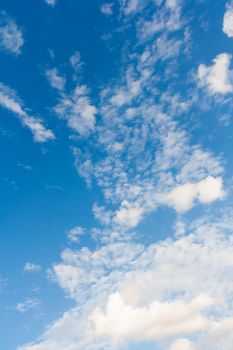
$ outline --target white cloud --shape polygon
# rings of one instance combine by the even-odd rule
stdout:
[[[53,7],[56,5],[57,0],[44,0],[46,2],[44,3],[48,3],[46,4]]]
[[[186,236],[176,239],[171,238],[145,247],[132,243],[110,244],[92,252],[86,248],[78,250],[65,250],[62,255],[62,263],[54,266],[55,275],[60,286],[66,290],[67,294],[77,301],[77,306],[71,310],[49,327],[40,342],[19,348],[25,350],[52,350],[111,349],[121,349],[124,341],[130,340],[138,342],[152,340],[163,348],[165,344],[172,350],[209,350],[218,349],[231,350],[232,342],[232,290],[233,286],[232,277],[233,265],[232,210],[220,218],[205,217],[189,224],[187,228]],[[106,344],[101,343],[107,336],[108,340]]]
[[[113,4],[114,3],[104,3],[101,7],[101,11],[104,15],[109,16],[111,16],[113,13],[113,8],[112,10]]]
[[[169,349],[170,350],[195,350],[193,343],[187,339],[186,339],[183,338],[179,339],[174,342]]]
[[[223,31],[229,38],[233,37],[233,3],[229,3],[227,6],[226,13],[225,11],[223,22]]]
[[[160,340],[166,338],[199,332],[204,332],[208,329],[210,320],[201,313],[213,305],[213,300],[206,295],[200,295],[188,303],[181,300],[163,303],[158,301],[154,301],[147,307],[136,308],[126,303],[119,293],[115,293],[109,297],[105,311],[95,310],[90,317],[91,327],[88,332],[90,337],[110,337],[114,343],[120,343],[125,340],[142,341]]]
[[[73,92],[69,95],[63,95],[61,99],[59,104],[54,109],[57,114],[62,118],[67,120],[69,127],[78,133],[82,136],[86,136],[93,132],[95,128],[97,110],[96,107],[92,105],[88,93],[89,91],[85,85],[77,86]]]
[[[213,66],[207,66],[203,64],[199,65],[198,72],[198,78],[200,86],[206,86],[210,93],[214,93],[225,94],[233,92],[233,79],[232,72],[230,69],[231,55],[226,53],[222,53],[217,56],[213,61]]]
[[[221,178],[215,178],[210,176],[205,179],[197,183],[188,183],[178,186],[171,191],[166,197],[165,203],[170,206],[174,207],[178,212],[184,212],[190,209],[194,206],[194,201],[197,200],[201,203],[210,203],[218,199],[224,198],[225,194],[223,187],[223,182]]]
[[[51,86],[52,87],[59,90],[64,90],[66,82],[65,78],[61,76],[57,68],[52,68],[54,69],[47,69],[45,73],[48,80]]]
[[[144,210],[136,205],[130,204],[129,202],[125,201],[124,201],[121,206],[121,208],[117,211],[115,221],[120,225],[127,227],[136,227],[141,220]]]
[[[21,313],[24,313],[32,309],[37,309],[39,307],[40,303],[37,299],[27,298],[24,302],[18,303],[16,306],[16,310]]]
[[[23,35],[22,31],[17,25],[14,20],[10,17],[4,12],[0,12],[0,48],[13,54],[18,55],[21,53],[22,47],[24,43]]]
[[[77,226],[77,227],[72,228],[67,234],[68,239],[72,242],[74,242],[78,243],[79,242],[80,236],[84,235],[85,231],[86,230],[82,227]]]
[[[48,129],[46,129],[41,120],[41,119],[33,117],[28,114],[24,108],[22,103],[16,94],[14,90],[11,89],[4,84],[0,83],[0,106],[17,115],[20,120],[22,124],[30,129],[33,135],[35,141],[41,143],[45,142],[49,140],[53,140],[55,137],[52,131]]]
[[[24,267],[24,271],[29,272],[37,272],[41,270],[41,266],[40,265],[28,262],[27,262]]]

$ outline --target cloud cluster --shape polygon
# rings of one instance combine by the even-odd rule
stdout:
[[[23,34],[22,30],[18,27],[15,21],[3,11],[0,11],[0,48],[12,54],[18,55],[22,53],[21,52],[24,42]]]
[[[229,38],[233,37],[233,3],[228,3],[227,8],[227,9],[224,15],[223,26],[223,31]]]
[[[213,61],[213,66],[208,66],[201,64],[198,69],[198,76],[199,82],[201,86],[206,86],[210,93],[214,94],[216,93],[223,94],[232,93],[233,89],[232,70],[230,70],[231,55],[226,53],[222,53],[217,56]]]

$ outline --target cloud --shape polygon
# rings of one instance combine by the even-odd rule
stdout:
[[[67,234],[68,239],[72,242],[74,242],[78,243],[80,238],[80,236],[84,235],[85,231],[85,229],[81,227],[77,226],[77,227],[72,228]]]
[[[1,11],[0,14],[0,47],[1,49],[13,54],[17,55],[21,54],[22,48],[24,42],[22,30],[18,27],[14,20],[3,11]]]
[[[106,16],[111,16],[113,13],[113,8],[112,10],[113,4],[114,3],[104,3],[101,7],[101,12]]]
[[[45,73],[48,80],[51,86],[52,87],[59,90],[64,90],[66,82],[65,78],[60,75],[58,69],[56,68],[52,68],[54,69],[47,69]]]
[[[23,126],[29,128],[33,135],[35,142],[43,143],[49,140],[53,140],[55,137],[52,131],[48,129],[46,129],[41,120],[41,119],[31,116],[27,113],[22,104],[15,91],[0,82],[0,106],[15,114],[20,120]]]
[[[97,310],[92,313],[90,317],[91,327],[88,332],[90,337],[110,337],[114,343],[120,343],[125,340],[142,341],[160,340],[166,338],[199,332],[204,332],[208,329],[209,320],[201,313],[213,305],[213,300],[206,295],[200,295],[188,303],[181,300],[177,300],[173,302],[162,303],[158,301],[153,301],[147,308],[143,307],[135,308],[125,302],[119,293],[115,293],[109,297],[105,311]]]
[[[44,0],[47,5],[54,7],[56,4],[57,0]]]
[[[233,5],[232,3],[228,3],[226,11],[224,15],[223,24],[223,31],[229,38],[233,37]]]
[[[94,131],[95,127],[97,110],[95,106],[91,104],[90,99],[88,95],[88,88],[84,85],[80,85],[82,86],[77,86],[71,94],[67,94],[62,95],[60,102],[54,109],[57,115],[61,118],[66,119],[69,127],[82,136],[87,136]]]
[[[195,349],[192,342],[187,339],[182,338],[177,340],[171,345],[172,346],[168,349],[171,350],[195,350]]]
[[[21,313],[24,313],[32,309],[36,309],[38,308],[40,304],[39,300],[30,298],[27,298],[24,302],[18,303],[16,306],[16,310]]]
[[[197,200],[201,203],[210,203],[218,199],[223,199],[225,195],[223,188],[223,182],[221,178],[215,178],[210,176],[205,179],[197,183],[188,183],[178,186],[171,191],[166,197],[165,203],[170,206],[174,207],[178,212],[184,212],[190,209],[194,206],[194,201]]]
[[[199,65],[198,72],[198,79],[200,86],[207,87],[208,91],[212,94],[218,93],[223,94],[231,93],[233,90],[232,72],[230,69],[231,55],[226,53],[222,53],[217,56],[213,61],[213,66],[207,66],[203,64]]]
[[[37,272],[41,270],[41,266],[40,265],[28,262],[27,262],[24,267],[24,271],[29,272]]]
[[[92,251],[86,248],[78,250],[65,250],[62,255],[62,262],[54,266],[54,276],[59,284],[77,303],[76,307],[65,313],[62,317],[52,324],[39,342],[19,348],[25,350],[31,350],[98,349],[121,349],[124,342],[141,342],[149,340],[161,347],[170,346],[169,350],[207,350],[218,349],[231,350],[232,344],[232,293],[233,283],[231,279],[233,268],[232,210],[218,217],[202,217],[188,225],[186,235],[176,239],[172,238],[152,244],[147,247],[131,242],[109,244]]]

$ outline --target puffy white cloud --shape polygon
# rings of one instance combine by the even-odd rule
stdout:
[[[127,227],[133,227],[137,226],[141,219],[144,212],[143,208],[141,208],[136,205],[130,204],[129,202],[125,201],[122,204],[121,208],[117,211],[115,221],[120,225]]]
[[[210,203],[218,199],[224,198],[225,194],[223,187],[223,183],[222,178],[215,178],[209,175],[207,178],[197,183],[188,183],[178,186],[171,191],[166,197],[165,203],[175,208],[179,212],[184,212],[190,209],[194,206],[194,201],[197,200],[203,203]]]
[[[78,250],[67,250],[63,252],[62,263],[54,266],[55,275],[60,286],[77,301],[77,306],[71,310],[49,327],[40,342],[19,348],[25,350],[59,350],[104,349],[122,349],[122,342],[129,340],[138,342],[150,340],[163,347],[170,346],[172,350],[213,350],[213,348],[230,350],[232,345],[232,293],[233,283],[231,278],[233,269],[233,261],[232,210],[219,219],[211,217],[205,217],[188,225],[188,235],[177,239],[170,239],[149,245],[147,248],[133,243],[109,244],[92,252],[85,248]],[[104,346],[102,342],[107,336],[108,340]],[[187,340],[191,336],[193,344]]]
[[[14,90],[11,89],[4,84],[0,83],[0,105],[4,108],[17,115],[20,120],[22,124],[30,129],[33,135],[35,141],[41,143],[45,142],[49,140],[53,140],[55,137],[52,131],[48,129],[46,129],[41,120],[41,119],[33,117],[28,114],[24,108],[22,103],[16,94]]]
[[[143,341],[156,340],[198,332],[205,332],[209,325],[209,320],[201,313],[213,305],[213,300],[206,295],[200,295],[188,303],[181,300],[177,300],[172,302],[162,303],[158,301],[154,301],[147,307],[135,308],[130,305],[126,304],[124,300],[118,292],[109,297],[105,311],[97,310],[92,313],[90,320],[92,324],[89,330],[89,336],[94,338],[97,337],[110,337],[114,343],[120,343],[126,340]]]
[[[227,6],[226,13],[225,11],[223,22],[223,31],[229,38],[233,37],[233,3],[229,3]]]
[[[51,86],[52,87],[59,90],[64,90],[66,82],[65,78],[61,76],[57,68],[52,68],[54,69],[47,69],[45,73],[48,80]]]
[[[198,72],[198,78],[200,86],[206,86],[211,94],[215,93],[224,94],[231,93],[233,90],[233,79],[232,72],[230,69],[231,55],[226,53],[222,53],[217,56],[213,61],[213,66],[207,66],[203,64],[199,65]]]
[[[13,54],[18,55],[21,53],[22,47],[24,43],[23,35],[22,31],[17,25],[14,20],[3,11],[1,11],[0,14],[0,48],[9,52]]]

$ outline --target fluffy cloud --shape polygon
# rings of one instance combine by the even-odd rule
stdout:
[[[52,87],[59,90],[64,90],[66,82],[65,78],[60,75],[58,69],[56,68],[52,68],[54,69],[47,69],[45,73],[48,80],[51,86]]]
[[[232,56],[226,53],[222,53],[217,56],[213,61],[213,66],[208,66],[201,64],[198,69],[198,79],[201,86],[206,86],[210,93],[215,93],[224,94],[231,93],[233,90],[232,72],[230,69],[231,57]]]
[[[210,203],[215,200],[224,198],[225,194],[223,187],[223,182],[221,178],[215,178],[210,176],[205,179],[197,183],[188,183],[178,186],[171,191],[166,197],[165,203],[170,206],[174,207],[178,212],[184,212],[192,208],[196,199],[202,203]]]
[[[149,245],[147,248],[133,243],[110,244],[102,247],[92,252],[86,248],[79,250],[65,250],[62,255],[62,263],[54,266],[55,277],[60,286],[66,290],[67,294],[76,300],[77,306],[65,314],[50,327],[40,342],[19,348],[25,350],[78,349],[103,349],[122,348],[122,344],[131,340],[139,342],[150,340],[164,348],[166,343],[173,350],[195,350],[209,350],[218,349],[231,350],[232,342],[232,293],[233,285],[231,277],[233,269],[232,251],[233,247],[232,224],[232,210],[218,219],[211,217],[205,217],[189,224],[188,232],[183,236],[177,239],[170,239]]]
[[[22,31],[17,25],[14,20],[10,17],[4,12],[0,12],[0,48],[13,54],[18,55],[21,53],[22,47],[24,43],[23,35]]]
[[[117,293],[110,296],[107,303],[106,311],[97,310],[89,317],[93,328],[89,330],[89,337],[110,337],[114,343],[120,343],[125,340],[144,341],[155,340],[199,332],[205,332],[209,325],[209,320],[201,313],[213,305],[213,300],[206,295],[200,295],[188,303],[178,300],[172,302],[162,303],[157,301],[151,302],[147,308],[135,308],[125,303],[120,294]]]
[[[227,9],[224,15],[223,24],[223,31],[229,38],[233,37],[233,4],[231,3],[230,2],[227,6]]]
[[[0,83],[0,105],[4,108],[18,116],[18,117],[23,125],[30,129],[33,135],[35,141],[41,143],[45,142],[49,140],[53,140],[55,137],[51,130],[45,128],[45,127],[40,119],[29,115],[24,108],[20,100],[14,90],[11,89],[4,84]]]

